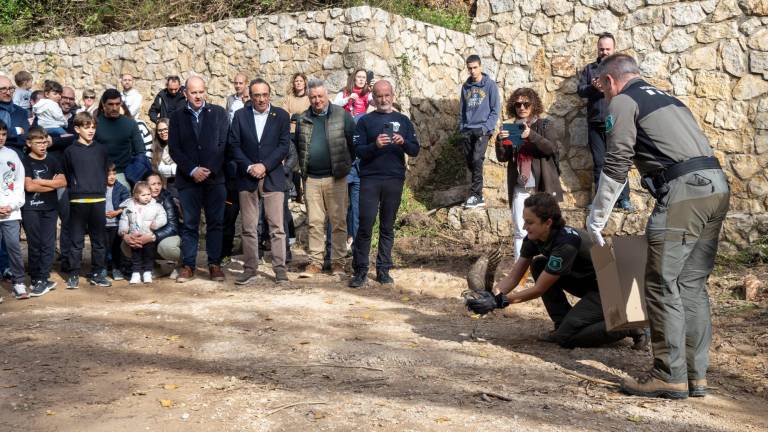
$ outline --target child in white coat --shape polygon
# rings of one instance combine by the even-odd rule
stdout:
[[[167,224],[167,216],[163,207],[152,199],[148,182],[141,181],[136,183],[133,189],[133,197],[120,204],[123,209],[119,223],[118,234],[123,237],[135,235],[149,234]],[[155,243],[151,242],[139,247],[131,247],[132,274],[129,284],[143,283],[152,283],[152,268],[154,263],[155,249]]]

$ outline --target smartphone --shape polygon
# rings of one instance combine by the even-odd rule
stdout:
[[[370,70],[369,70],[365,73],[367,73],[367,84],[370,86],[374,78],[374,72]]]
[[[393,136],[394,132],[393,131],[393,127],[392,123],[385,123],[384,126],[384,131],[383,133],[387,135],[390,141],[390,143],[393,143]]]

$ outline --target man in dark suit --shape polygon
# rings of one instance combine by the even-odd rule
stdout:
[[[290,139],[290,117],[286,111],[270,105],[270,95],[271,89],[268,83],[262,79],[255,79],[248,84],[251,104],[235,112],[229,134],[229,144],[232,157],[237,162],[238,187],[243,226],[242,234],[245,272],[234,282],[242,286],[256,280],[258,264],[258,238],[259,200],[263,199],[266,219],[268,224],[271,243],[272,265],[276,282],[288,281],[285,265],[286,252],[285,243],[285,233],[283,224],[284,194],[286,178],[282,163],[289,151]]]
[[[188,102],[185,108],[174,111],[170,116],[169,147],[170,155],[177,164],[176,183],[179,194],[183,215],[181,238],[182,268],[176,280],[178,282],[186,282],[194,277],[199,237],[200,212],[204,209],[206,217],[206,248],[210,277],[214,281],[224,281],[224,274],[220,267],[223,229],[224,207],[226,196],[224,164],[227,151],[228,117],[225,108],[205,102],[206,94],[205,83],[201,77],[192,77],[187,80],[184,92]]]

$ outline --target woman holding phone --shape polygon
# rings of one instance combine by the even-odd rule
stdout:
[[[346,86],[337,95],[333,100],[333,104],[341,106],[350,113],[356,122],[360,116],[366,114],[368,107],[372,100],[372,94],[370,88],[367,71],[364,69],[356,69],[349,77]]]
[[[525,200],[535,192],[544,192],[552,194],[562,202],[562,190],[559,177],[557,132],[552,122],[543,116],[543,105],[537,92],[530,88],[517,88],[506,102],[506,113],[509,119],[503,122],[502,129],[496,139],[495,147],[497,159],[501,162],[507,162],[507,182],[514,229],[514,246],[515,258],[519,259],[523,240],[527,234],[524,227],[523,212]]]

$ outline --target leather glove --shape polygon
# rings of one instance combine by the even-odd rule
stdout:
[[[589,234],[593,241],[596,245],[603,246],[605,243],[601,233],[608,221],[613,208],[626,183],[620,183],[612,179],[603,173],[601,173],[597,191],[592,203],[592,208],[587,219],[586,227]]]
[[[481,315],[485,315],[495,309],[508,307],[509,303],[507,297],[503,294],[498,294],[494,296],[492,293],[485,291],[465,300],[466,306],[473,312]]]

